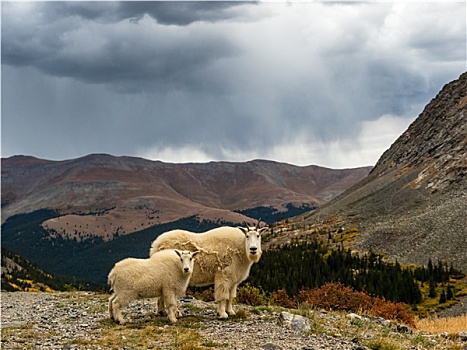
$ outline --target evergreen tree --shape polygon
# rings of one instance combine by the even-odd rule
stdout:
[[[427,265],[428,270],[428,274],[430,277],[430,279],[433,275],[433,266],[431,258],[428,261],[428,267]]]
[[[444,289],[443,289],[439,299],[439,303],[441,304],[446,303],[447,299],[446,301],[446,295]]]
[[[433,298],[435,298],[437,294],[435,289],[437,285],[435,281],[432,279],[430,279],[429,284],[429,292],[428,297]]]
[[[451,300],[454,299],[453,291],[452,290],[452,286],[449,285],[447,288],[447,291],[446,296],[447,300]]]

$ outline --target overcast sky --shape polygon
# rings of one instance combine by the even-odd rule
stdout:
[[[409,125],[445,84],[459,77],[466,69],[466,2],[341,2],[337,3],[309,2],[240,3],[236,2],[110,2],[3,2],[1,24],[1,156],[6,157],[21,154],[56,160],[76,158],[92,153],[134,156],[169,162],[205,162],[213,160],[243,161],[260,158],[300,165],[314,164],[334,168],[347,168],[375,164],[379,157]]]

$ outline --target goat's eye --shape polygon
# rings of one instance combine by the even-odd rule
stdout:
[[[257,238],[261,237],[259,236],[261,235],[257,234]]]

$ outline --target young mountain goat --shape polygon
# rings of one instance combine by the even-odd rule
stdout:
[[[111,318],[118,323],[123,324],[125,321],[121,313],[120,309],[128,306],[130,302],[136,299],[143,298],[160,297],[167,311],[168,319],[173,323],[177,322],[176,315],[178,298],[184,295],[193,271],[194,257],[199,252],[181,251],[172,249],[158,252],[152,255],[147,259],[128,258],[116,263],[114,267],[110,272],[108,276],[108,280],[113,294],[109,299],[109,303],[108,307]]]

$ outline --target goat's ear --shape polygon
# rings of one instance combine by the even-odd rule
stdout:
[[[259,229],[258,232],[261,233],[267,230],[269,228],[267,227],[263,227]]]
[[[199,252],[200,253],[199,249],[198,251],[196,251],[192,253],[192,257],[196,256]]]
[[[180,258],[182,254],[182,252],[176,249],[174,249],[175,252]]]
[[[242,227],[239,226],[238,229],[239,229],[245,234],[247,234],[249,230],[248,228]]]

